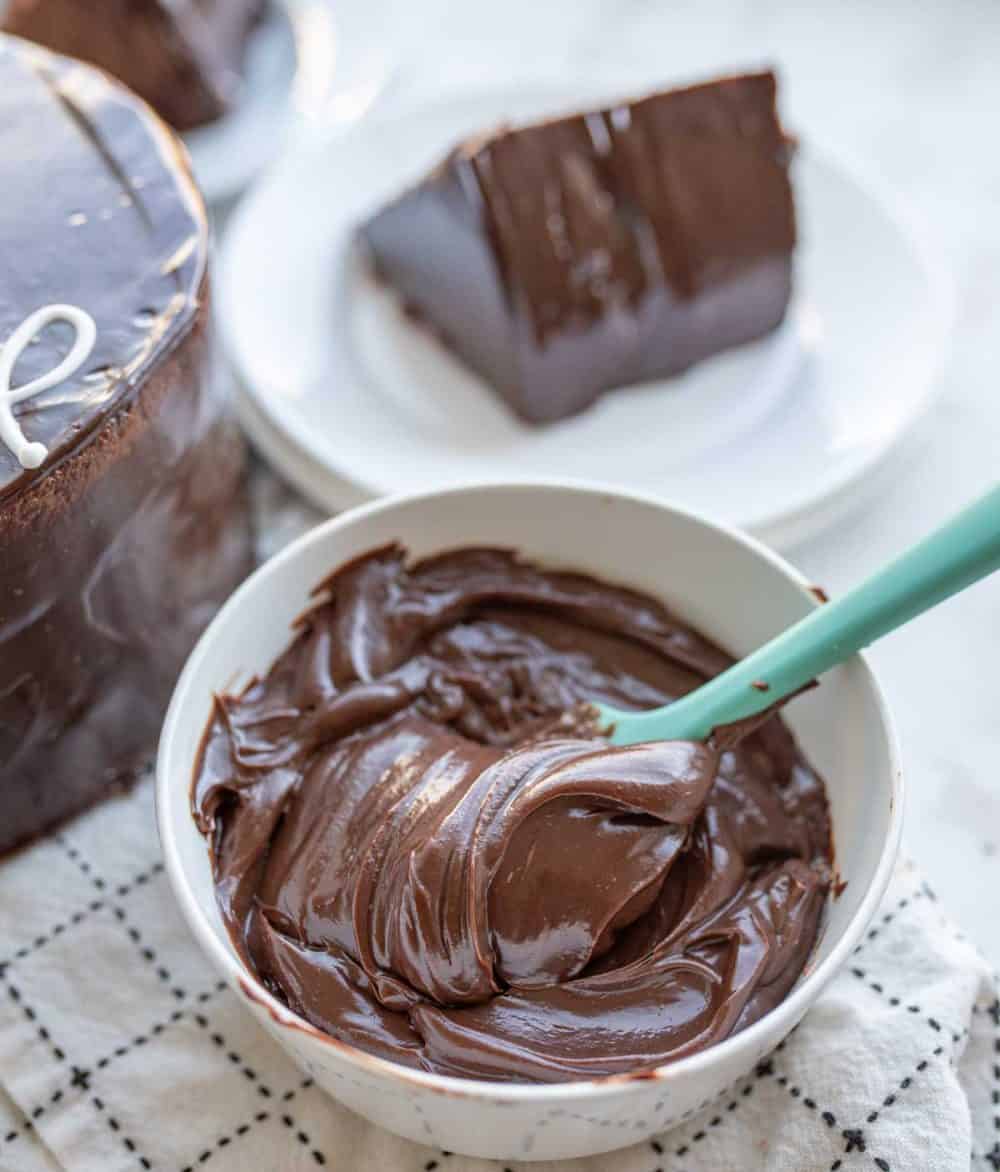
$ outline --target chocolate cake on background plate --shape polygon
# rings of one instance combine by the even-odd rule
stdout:
[[[28,38],[52,50],[99,66],[133,89],[177,130],[184,131],[217,119],[233,105],[239,93],[242,68],[249,38],[265,9],[267,0],[9,0],[4,20],[5,31]]]
[[[146,105],[101,73],[17,39],[0,36],[0,253],[4,260],[0,309],[0,853],[30,839],[132,778],[154,748],[163,711],[180,664],[216,608],[251,567],[244,445],[213,379],[209,330],[206,215],[179,142]]]
[[[530,423],[554,421],[584,409],[609,389],[672,375],[722,350],[764,336],[782,321],[789,301],[796,227],[789,169],[792,147],[777,118],[775,74],[766,72],[727,78],[465,140],[423,180],[368,220],[361,230],[377,273],[399,293],[405,305]]]

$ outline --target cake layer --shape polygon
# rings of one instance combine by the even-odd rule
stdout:
[[[12,38],[0,38],[0,168],[6,197],[0,203],[0,248],[6,265],[0,292],[0,339],[8,340],[25,320],[47,305],[67,306],[95,323],[96,337],[88,359],[59,383],[18,403],[16,391],[61,364],[73,335],[60,321],[47,327],[19,352],[5,393],[17,427],[45,454],[38,467],[26,467],[8,444],[0,441],[0,853],[36,835],[130,778],[153,750],[171,685],[187,652],[217,606],[249,569],[250,535],[244,480],[244,448],[212,376],[207,273],[208,237],[204,208],[177,140],[143,104],[98,72]]]
[[[7,32],[28,38],[55,51],[97,65],[126,84],[147,101],[177,130],[186,130],[218,118],[231,106],[238,94],[247,41],[265,6],[262,0],[40,0],[12,0],[3,24]]]
[[[427,178],[369,220],[362,229],[377,271],[455,352],[497,389],[520,416],[534,422],[556,420],[585,408],[607,389],[674,374],[719,351],[761,336],[781,322],[789,301],[796,222],[788,171],[791,149],[777,118],[775,75],[764,73],[724,79],[470,140],[456,148]]]

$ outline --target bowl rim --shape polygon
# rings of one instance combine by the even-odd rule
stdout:
[[[254,570],[221,607],[190,654],[174,688],[160,738],[155,767],[155,812],[167,875],[180,909],[199,945],[242,997],[267,1014],[275,1026],[296,1031],[336,1050],[341,1057],[367,1072],[442,1094],[521,1103],[588,1099],[697,1075],[725,1059],[751,1055],[774,1027],[777,1015],[792,1029],[846,962],[870,922],[889,883],[900,845],[905,795],[898,738],[883,690],[863,652],[848,661],[860,668],[876,707],[888,755],[890,811],[880,857],[864,897],[828,955],[802,977],[786,998],[752,1025],[705,1049],[657,1068],[552,1084],[515,1083],[450,1076],[411,1068],[374,1055],[325,1034],[279,1001],[220,939],[188,881],[169,813],[177,787],[168,770],[180,714],[216,630],[245,603],[261,582],[329,535],[404,505],[432,503],[447,497],[494,491],[557,492],[604,497],[649,506],[715,531],[770,564],[795,586],[812,607],[822,605],[806,576],[753,536],[652,494],[624,490],[598,480],[553,477],[518,480],[474,480],[422,492],[390,495],[349,509],[313,527]],[[187,779],[182,790],[186,806],[191,782]]]

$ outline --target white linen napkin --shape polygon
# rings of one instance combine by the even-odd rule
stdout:
[[[377,1169],[381,1172],[519,1172],[530,1165],[470,1160],[398,1140],[342,1109],[305,1078],[220,981],[181,922],[162,869],[148,777],[129,795],[113,800],[0,866],[0,1169],[22,1172],[140,1172],[144,1170],[231,1172],[238,1170]],[[619,1153],[537,1168],[576,1172],[703,1172],[734,1168],[744,1172],[872,1172],[965,1172],[970,1166],[1000,1172],[1000,1003],[990,967],[948,921],[914,865],[901,863],[868,935],[844,970],[789,1039],[733,1091],[679,1128]],[[312,519],[268,477],[259,477],[256,486],[270,552]]]

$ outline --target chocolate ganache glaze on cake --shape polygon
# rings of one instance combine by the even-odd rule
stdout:
[[[180,664],[216,607],[250,568],[249,516],[245,490],[243,444],[210,375],[206,215],[177,139],[143,103],[99,72],[14,38],[0,37],[0,254],[4,261],[0,293],[0,748],[0,852],[33,837],[132,777],[153,749],[167,698]]]
[[[773,72],[726,78],[600,109],[471,138],[454,149],[426,178],[373,216],[361,229],[378,274],[397,290],[409,310],[422,319],[525,420],[538,423],[559,419],[588,407],[607,389],[675,374],[710,355],[773,331],[785,315],[791,288],[795,219],[789,169],[792,147],[778,120]]]
[[[10,0],[2,23],[5,31],[30,39],[52,50],[97,65],[141,95],[173,128],[184,131],[219,118],[234,104],[240,89],[242,67],[250,35],[266,9],[264,0]]]
[[[219,696],[194,778],[193,811],[211,846],[217,894],[225,922],[244,961],[292,1009],[330,1036],[397,1063],[445,1074],[514,1081],[560,1081],[641,1071],[709,1046],[758,1019],[787,994],[813,947],[829,883],[831,843],[825,788],[777,714],[742,729],[722,730],[710,743],[655,743],[616,749],[597,737],[584,702],[595,699],[626,707],[656,706],[684,694],[730,663],[720,650],[649,597],[572,572],[544,572],[504,551],[466,548],[408,566],[401,548],[378,550],[335,572],[270,673],[237,696]]]

